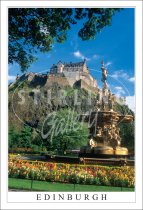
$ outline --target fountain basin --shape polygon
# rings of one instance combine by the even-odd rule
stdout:
[[[116,147],[115,151],[115,155],[128,155],[128,149],[124,147]]]
[[[94,154],[108,155],[110,154],[111,155],[115,154],[114,153],[114,151],[112,147],[108,146],[97,146],[93,148]]]

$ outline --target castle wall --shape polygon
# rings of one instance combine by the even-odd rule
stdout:
[[[86,75],[82,74],[80,77],[80,80],[81,78],[84,82],[85,80],[85,82],[88,86],[95,87],[96,89],[97,85],[97,82],[96,81],[91,75],[87,74]]]
[[[88,91],[91,91],[93,93],[97,92],[97,89],[99,88],[91,86],[87,84],[85,80],[81,79],[80,85],[82,89],[84,89]]]
[[[76,80],[72,78],[69,78],[69,81],[66,77],[60,76],[50,75],[48,78],[46,83],[45,86],[50,87],[55,83],[59,83],[57,84],[62,87],[63,86],[73,86],[73,84],[74,84]]]
[[[49,87],[53,86],[54,83],[57,83],[60,87],[64,87],[66,86],[82,88],[86,90],[90,90],[92,92],[96,92],[97,88],[97,83],[95,79],[89,74],[85,72],[81,75],[77,73],[76,75],[74,72],[69,72],[66,74],[63,73],[59,74],[52,74],[46,75],[34,73],[30,72],[32,73],[25,74],[23,75],[18,79],[22,80],[26,79],[32,84],[30,85],[37,86],[44,86]]]
[[[93,93],[97,91],[97,85],[96,80],[92,78],[92,79],[89,77],[83,76],[77,77],[71,78],[73,77],[69,77],[69,80],[68,77],[65,77],[61,75],[49,75],[47,79],[47,81],[45,85],[48,87],[50,87],[55,83],[56,83],[60,86],[62,87],[67,86],[71,86],[71,87],[75,86],[85,89],[85,90],[93,92]]]

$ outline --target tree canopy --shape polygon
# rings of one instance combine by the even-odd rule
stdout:
[[[47,52],[51,50],[53,45],[55,42],[62,43],[67,39],[67,31],[70,30],[72,25],[77,24],[80,20],[83,23],[81,28],[79,28],[78,35],[83,41],[93,39],[95,39],[97,33],[101,31],[104,27],[111,24],[112,17],[116,12],[121,10],[118,8],[9,8],[9,44],[9,63],[12,64],[15,62],[19,64],[22,72],[26,71],[32,63],[36,60],[36,56],[35,56],[38,51],[43,52]]]
[[[30,148],[32,146],[31,141],[32,129],[28,126],[23,126],[23,130],[22,128],[21,132],[16,131],[16,130],[13,126],[9,131],[9,146],[10,150],[12,148],[16,148],[20,147],[25,148]]]
[[[46,133],[47,137],[43,139],[45,145],[48,149],[52,147],[52,150],[57,150],[59,154],[63,154],[66,150],[76,149],[81,147],[82,146],[87,144],[89,133],[88,125],[86,123],[80,122],[78,118],[80,117],[78,115],[74,110],[70,109],[61,109],[56,112],[51,113],[48,118],[45,122],[43,127],[43,131],[42,131],[45,136]]]

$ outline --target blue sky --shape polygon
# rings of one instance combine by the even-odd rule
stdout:
[[[117,13],[113,16],[111,26],[106,27],[97,35],[95,40],[83,41],[78,37],[77,33],[82,23],[73,26],[71,30],[68,33],[68,38],[64,44],[55,44],[52,51],[44,54],[42,53],[37,53],[38,61],[32,64],[28,71],[37,72],[48,71],[52,64],[56,63],[60,60],[64,62],[77,62],[83,60],[85,57],[87,60],[87,64],[93,77],[96,77],[99,87],[101,87],[101,60],[104,59],[105,66],[107,67],[109,75],[108,78],[108,83],[111,89],[115,94],[128,97],[134,96],[134,37],[134,9],[130,8],[127,8]],[[14,79],[14,77],[17,73],[21,74],[18,64],[13,65],[9,65],[9,79]],[[109,76],[112,75],[112,77]]]

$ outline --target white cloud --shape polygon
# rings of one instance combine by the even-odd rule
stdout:
[[[112,62],[108,61],[109,62],[105,63],[105,67],[111,66],[112,64]]]
[[[126,99],[126,103],[129,107],[131,110],[135,112],[135,96],[127,96]]]
[[[128,81],[128,82],[132,82],[132,84],[135,80],[135,77],[129,77],[129,75],[125,72],[123,71],[125,70],[117,70],[119,71],[115,71],[113,75],[111,75],[113,78],[118,79],[120,78]]]
[[[125,92],[121,86],[116,86],[115,88],[114,86],[114,91],[117,96],[118,97],[119,97],[125,94]]]
[[[115,71],[113,75],[112,73],[112,77],[116,79],[121,78],[125,78],[123,79],[127,80],[129,76],[128,75],[125,71],[124,73],[124,70],[117,70],[119,71]]]
[[[135,77],[132,77],[128,79],[128,81],[133,82],[135,81]]]
[[[74,56],[83,60],[84,59],[88,60],[86,61],[91,60],[85,56],[78,50],[77,52],[76,50],[73,54]]]
[[[80,51],[77,51],[73,53],[75,57],[79,58],[84,59],[84,57],[81,53]]]
[[[94,59],[95,59],[95,60],[100,58],[101,56],[97,54],[91,55],[91,57],[87,57],[78,50],[74,52],[73,51],[73,55],[78,58],[83,59],[81,60],[86,59],[88,61]],[[111,61],[110,64],[108,61],[107,65],[111,65]]]
[[[8,81],[14,81],[16,78],[16,76],[12,75],[8,75]]]
[[[121,90],[124,89],[120,86],[116,86],[115,89],[117,90]]]

